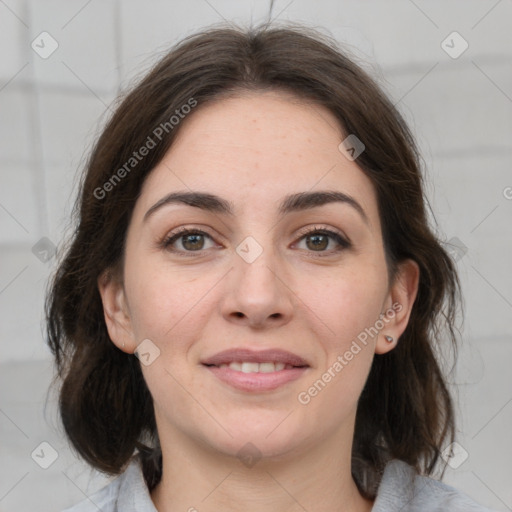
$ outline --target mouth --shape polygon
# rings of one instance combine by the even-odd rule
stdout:
[[[279,362],[262,362],[262,363],[243,361],[236,361],[238,362],[224,363],[217,365],[212,365],[221,368],[228,368],[232,370],[244,373],[270,373],[278,371],[287,370],[297,367],[292,365]]]
[[[310,367],[306,360],[297,355],[281,350],[274,350],[256,351],[245,349],[232,349],[217,354],[202,361],[202,365],[216,377],[224,383],[239,390],[255,392],[262,391],[271,391],[299,378]]]

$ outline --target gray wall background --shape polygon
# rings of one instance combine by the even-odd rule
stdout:
[[[79,501],[107,481],[87,468],[71,452],[61,432],[55,410],[55,394],[46,394],[52,375],[52,362],[42,337],[42,308],[45,283],[54,266],[53,247],[62,241],[67,226],[78,169],[104,119],[106,109],[121,88],[156,59],[154,54],[199,28],[225,19],[245,24],[269,18],[269,1],[243,0],[136,1],[96,0],[0,0],[0,356],[0,511],[54,511]],[[467,314],[461,352],[452,381],[458,390],[459,440],[444,479],[488,506],[501,511],[512,510],[511,430],[512,420],[512,258],[512,30],[512,4],[511,0],[461,1],[343,1],[279,0],[273,4],[272,18],[281,21],[295,21],[319,28],[348,44],[393,99],[416,133],[428,170],[427,189],[442,238],[450,245],[460,270]]]

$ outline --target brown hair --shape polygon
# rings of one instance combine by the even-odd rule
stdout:
[[[254,29],[222,28],[208,29],[184,40],[163,57],[141,81],[121,100],[90,154],[74,211],[77,224],[70,243],[51,283],[46,305],[48,340],[61,378],[60,409],[65,431],[75,449],[92,466],[111,475],[121,472],[136,449],[141,452],[146,480],[151,489],[158,481],[161,461],[151,396],[143,379],[138,359],[117,349],[108,337],[97,280],[104,271],[122,267],[125,236],[133,209],[144,180],[169,149],[181,125],[169,121],[194,102],[198,107],[223,95],[242,90],[284,90],[331,110],[347,135],[354,134],[367,146],[356,162],[376,189],[390,279],[394,277],[399,262],[407,258],[415,259],[420,269],[419,289],[407,327],[396,348],[385,355],[376,356],[358,405],[353,451],[353,475],[364,495],[374,497],[382,468],[390,458],[398,458],[429,474],[435,469],[443,444],[454,437],[454,408],[436,355],[441,346],[456,348],[455,323],[460,287],[454,264],[434,234],[427,220],[419,153],[405,121],[369,75],[328,38],[305,28],[264,26]],[[133,155],[162,125],[161,138],[145,157],[132,162]]]

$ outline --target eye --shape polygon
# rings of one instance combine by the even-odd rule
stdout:
[[[187,228],[183,228],[169,234],[161,241],[160,245],[163,249],[173,252],[191,256],[202,251],[209,249],[215,246],[213,239],[208,233],[199,229]],[[299,249],[304,249],[310,252],[323,253],[331,254],[351,247],[351,243],[338,232],[324,228],[320,228],[316,227],[303,229],[300,233],[301,236],[297,244]],[[299,245],[304,242],[305,248]],[[207,240],[212,244],[208,247]]]
[[[325,228],[320,228],[316,227],[306,229],[301,232],[302,236],[298,244],[305,242],[306,250],[314,252],[325,252],[327,253],[338,252],[344,249],[351,247],[351,243],[339,233]]]
[[[212,247],[205,247],[205,242],[207,239],[213,242],[212,237],[207,233],[197,229],[184,228],[176,232],[170,234],[164,238],[161,243],[161,247],[172,252],[198,252]]]

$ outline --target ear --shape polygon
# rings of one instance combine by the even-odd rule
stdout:
[[[98,279],[98,287],[102,300],[105,319],[106,324],[110,338],[115,345],[121,350],[127,353],[132,353],[136,350],[129,312],[122,280],[116,276],[108,269],[100,275]]]
[[[420,272],[418,264],[414,261],[409,259],[400,263],[397,274],[392,284],[384,305],[385,306],[381,316],[384,326],[379,334],[376,344],[375,351],[376,354],[385,354],[394,348],[398,342],[400,337],[406,329],[414,302],[417,296]],[[388,340],[391,336],[392,341]]]

